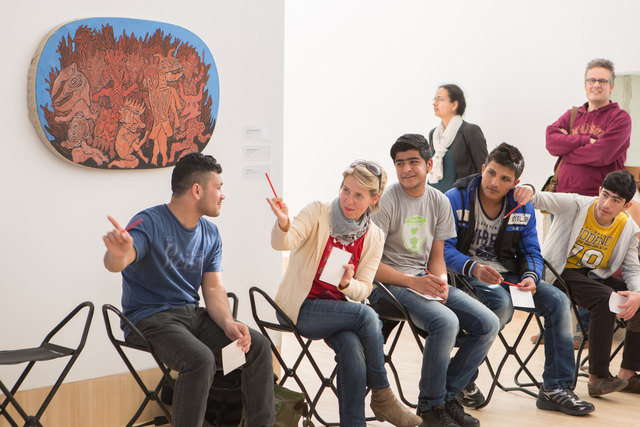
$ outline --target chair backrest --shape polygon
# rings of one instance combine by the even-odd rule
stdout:
[[[375,311],[382,317],[389,320],[400,321],[408,319],[409,315],[405,308],[395,297],[384,284],[378,281],[374,280],[373,285],[384,294],[386,298],[380,298],[376,304]]]
[[[238,307],[238,298],[236,294],[232,292],[227,292],[227,295],[231,309],[232,315],[234,319],[237,319]]]
[[[415,325],[406,309],[395,297],[384,284],[378,281],[374,280],[373,285],[377,287],[387,298],[379,298],[374,309],[377,312],[383,323],[383,328],[382,330],[385,342],[398,323],[405,321],[408,325],[415,339],[419,346],[421,351],[423,351],[424,346],[419,337],[425,338],[427,333]]]
[[[94,312],[94,307],[93,303],[89,301],[85,301],[77,306],[49,332],[40,345],[44,346],[51,343],[51,341],[58,332],[63,328],[82,310],[86,308],[87,310],[86,317],[78,345],[75,349],[75,353],[80,353],[85,346],[90,328]]]
[[[151,346],[150,344],[143,335],[127,317],[116,307],[110,304],[104,304],[102,307],[103,316],[108,337],[114,345],[123,345],[123,346],[151,352]],[[130,331],[130,333],[135,335],[145,345],[143,346],[134,345],[116,337],[113,331],[113,328],[110,317],[109,312],[114,313],[121,325],[125,325]]]
[[[262,328],[265,328],[282,331],[291,331],[296,330],[295,324],[284,312],[267,293],[258,287],[252,286],[249,291],[251,309],[254,320],[263,333]],[[282,324],[267,321],[261,318],[258,309],[258,301],[255,294],[259,294],[262,298],[265,301],[269,304],[280,318],[285,320],[286,325],[280,325]]]

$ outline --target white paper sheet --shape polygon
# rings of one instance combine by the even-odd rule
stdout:
[[[619,307],[618,306],[626,303],[628,298],[615,292],[612,292],[609,301],[609,305],[610,311],[617,314],[622,312],[624,310]]]
[[[523,291],[519,288],[514,286],[509,286],[512,302],[515,307],[528,308],[535,308],[532,292],[528,291]]]
[[[238,339],[228,345],[222,349],[222,354],[223,374],[226,375],[230,372],[239,367],[243,365],[246,361],[245,354],[242,350],[240,346],[238,346]]]
[[[352,254],[349,252],[336,247],[333,247],[330,253],[319,280],[337,287],[344,274],[344,265],[348,264],[351,259]]]
[[[426,294],[422,294],[410,288],[406,288],[410,291],[428,300],[440,301],[444,300],[442,298],[438,297],[434,297]]]

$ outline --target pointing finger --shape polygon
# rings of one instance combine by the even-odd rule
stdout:
[[[112,217],[111,216],[107,216],[107,218],[117,230],[123,232],[121,231],[125,231],[124,230],[120,224]]]

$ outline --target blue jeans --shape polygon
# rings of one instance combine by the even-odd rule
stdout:
[[[582,323],[582,324],[585,329],[585,335],[584,340],[588,335],[589,328],[590,322],[590,312],[582,307],[578,306],[577,308],[578,314]],[[576,333],[581,332],[579,328],[579,326],[576,322]]]
[[[174,307],[141,319],[136,326],[152,346],[159,359],[170,368],[179,372],[174,388],[172,407],[172,426],[187,427],[202,426],[209,392],[217,366],[221,360],[221,349],[231,342],[222,329],[211,319],[205,308],[188,305],[178,307]],[[241,397],[247,419],[244,426],[260,426],[272,424],[275,419],[275,407],[273,382],[274,378],[270,345],[268,339],[258,332],[250,329],[251,344],[241,376]],[[141,344],[135,334],[129,334],[126,340],[135,344]]]
[[[533,297],[536,313],[544,318],[544,339],[545,361],[543,376],[543,384],[545,389],[565,388],[574,386],[574,374],[575,366],[570,305],[568,297],[559,289],[544,281],[540,281],[536,287],[536,291]],[[496,314],[500,320],[500,330],[512,319],[514,310],[507,284],[489,285],[474,277],[464,277],[476,292],[478,299],[482,302]],[[512,272],[502,273],[504,280],[514,283],[520,282],[520,277]]]
[[[311,339],[324,339],[327,345],[335,351],[337,367],[337,382],[340,422],[341,427],[354,426],[366,426],[365,411],[365,398],[367,385],[373,389],[383,389],[389,387],[384,362],[383,346],[384,342],[381,329],[381,322],[376,312],[367,305],[354,302],[307,298],[303,303],[300,309],[297,322],[297,328],[302,335]]]
[[[428,333],[423,354],[421,377],[419,383],[419,400],[418,409],[420,413],[453,399],[471,379],[484,359],[499,331],[499,323],[497,318],[487,307],[455,287],[449,287],[449,296],[445,305],[437,301],[426,300],[404,287],[387,285],[390,291],[405,308],[416,326]],[[467,332],[467,337],[452,359],[451,354],[460,328]],[[374,306],[381,298],[386,298],[382,292],[375,288],[369,299]]]

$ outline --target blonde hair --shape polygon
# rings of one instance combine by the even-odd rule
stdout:
[[[344,179],[348,176],[352,176],[356,181],[360,185],[370,192],[372,198],[382,194],[387,184],[387,175],[385,171],[378,162],[366,160],[359,164],[347,167],[343,173],[343,181],[340,186],[341,189],[344,183]],[[378,168],[381,173],[379,177],[369,170],[368,165],[372,165]],[[369,207],[370,212],[376,212],[379,208],[379,198],[375,205]]]

